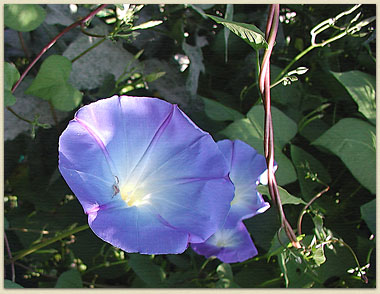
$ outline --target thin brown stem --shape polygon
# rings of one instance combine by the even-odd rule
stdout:
[[[88,36],[98,38],[105,38],[108,36],[106,35],[100,35],[91,33],[86,31],[85,28],[85,24],[83,23],[81,23],[81,32]]]
[[[72,29],[78,26],[87,21],[93,17],[100,11],[108,5],[106,4],[102,4],[104,5],[101,5],[96,9],[90,13],[85,17],[81,19],[67,27],[48,43],[41,51],[22,74],[20,78],[17,82],[13,87],[12,89],[12,93],[14,93],[17,88],[22,81],[32,68],[47,50],[51,48],[57,41],[60,38],[66,33]]]
[[[23,117],[22,117],[18,114],[9,106],[6,107],[7,109],[8,110],[19,119],[26,122],[30,124],[33,124],[33,122]]]
[[[55,126],[59,125],[58,124],[58,120],[57,117],[56,112],[53,105],[51,101],[49,100],[48,102],[49,106],[54,122]]]
[[[19,262],[15,262],[15,266],[16,265],[25,269],[31,272],[36,271],[36,270]],[[39,273],[41,276],[53,279],[57,279],[57,276],[50,275],[42,273]]]
[[[30,61],[30,55],[28,50],[25,45],[24,39],[22,35],[22,32],[18,32],[18,35],[20,42],[22,48],[28,61]]]
[[[317,194],[305,205],[300,214],[298,220],[298,226],[297,231],[298,229],[298,235],[302,235],[302,230],[301,232],[302,224],[302,220],[303,216],[305,213],[307,209],[316,199],[320,197],[330,189],[330,188],[328,185],[326,188]]]

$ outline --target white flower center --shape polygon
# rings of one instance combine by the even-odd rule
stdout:
[[[232,247],[236,246],[239,242],[239,240],[236,236],[236,231],[235,231],[231,229],[222,229],[214,234],[210,239],[210,243],[218,247]]]
[[[126,202],[128,206],[138,206],[150,203],[149,201],[151,194],[144,191],[143,187],[136,187],[136,185],[132,185],[132,184],[127,183],[123,185],[122,184],[120,191],[121,198]]]

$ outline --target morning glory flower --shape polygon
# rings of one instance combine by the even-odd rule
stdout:
[[[250,235],[242,221],[235,222],[231,221],[233,219],[228,217],[224,225],[224,226],[208,239],[206,242],[197,244],[191,244],[192,249],[199,254],[203,255],[207,258],[214,256],[225,263],[235,263],[244,261],[257,255],[258,252],[250,236]]]
[[[256,189],[259,184],[267,185],[267,167],[265,157],[257,152],[256,150],[249,145],[239,140],[232,141],[230,140],[217,141],[218,148],[219,147],[226,159],[230,169],[230,177],[235,187],[235,192],[234,197],[231,203],[231,209],[229,213],[229,217],[231,221],[236,223],[240,220],[243,220],[252,217],[257,214],[265,211],[270,207],[269,203],[265,202],[262,196]]]
[[[231,203],[231,207],[225,223],[221,229],[203,243],[197,244],[192,244],[193,250],[199,254],[203,255],[207,258],[214,256],[226,263],[242,262],[258,254],[257,250],[242,220],[246,219],[263,212],[269,208],[269,203],[265,202],[261,194],[257,192],[256,188],[258,184],[267,184],[267,170],[265,158],[249,145],[239,140],[232,141],[228,140],[223,140],[216,143],[224,155],[230,168],[230,177],[235,187],[235,193],[234,198]]]
[[[196,243],[204,242],[222,226],[228,213],[235,189],[229,178],[229,168],[222,153],[210,135],[199,128],[176,106],[156,98],[115,96],[89,104],[79,109],[59,139],[59,169],[62,175],[80,202],[88,218],[89,225],[96,235],[105,241],[127,252],[137,252],[145,254],[167,254],[182,253],[187,247],[189,242]]]

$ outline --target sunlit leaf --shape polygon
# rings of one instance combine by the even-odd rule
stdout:
[[[132,27],[131,30],[135,30],[146,29],[154,27],[159,25],[163,23],[163,21],[159,20],[151,20],[153,21],[149,21],[139,25]]]
[[[312,272],[313,270],[307,267],[306,262],[299,257],[294,255],[290,254],[290,251],[283,251],[278,255],[280,267],[284,275],[285,283],[287,288],[310,288],[315,285],[322,286],[317,282],[318,276]]]
[[[17,31],[24,32],[32,31],[38,27],[44,20],[46,16],[46,12],[40,5],[34,4],[5,4],[4,7],[4,24],[8,27]]]
[[[17,82],[20,77],[20,75],[16,67],[13,65],[5,61],[4,66],[4,106],[9,106],[13,105],[16,101],[16,97],[12,94],[11,90],[13,85]]]
[[[283,188],[282,187],[278,187],[279,192],[282,205],[289,204],[295,204],[293,205],[304,204],[304,205],[307,203],[300,198],[292,195]],[[264,195],[266,195],[270,196],[268,188],[268,186],[260,185],[258,186],[257,187],[257,191]]]
[[[355,70],[353,71],[344,72],[340,73],[336,72],[332,72],[333,76],[342,84],[351,96],[356,103],[358,104],[359,110],[368,120],[375,124],[376,122],[376,80],[375,76],[359,71]]]
[[[319,246],[313,250],[313,259],[318,266],[319,266],[325,262],[326,260],[326,258],[324,254],[324,248],[323,246]]]
[[[375,127],[364,121],[353,118],[346,118],[342,119],[328,130],[320,137],[311,144],[316,145],[326,148],[340,158],[358,181],[372,193],[375,194],[376,190],[376,148],[374,138],[376,131]]]
[[[263,48],[267,48],[268,45],[265,39],[264,33],[259,30],[255,25],[231,21],[229,20],[206,14],[206,15],[212,19],[216,22],[223,25],[229,29],[245,41],[256,50]]]
[[[78,106],[82,99],[82,93],[80,92],[68,83],[68,79],[72,68],[71,63],[66,57],[55,55],[51,55],[43,62],[35,79],[25,93],[50,101],[56,109],[64,111],[69,111],[74,109]]]
[[[158,79],[166,74],[166,72],[157,72],[149,74],[143,78],[146,80],[144,81],[148,82],[152,82]]]
[[[217,267],[216,271],[219,278],[219,280],[216,284],[216,287],[219,288],[239,288],[240,286],[233,281],[233,273],[230,264],[224,263],[223,263]]]
[[[230,265],[226,263],[222,263],[217,267],[216,271],[219,278],[226,278],[230,280],[234,279],[233,278],[233,275],[232,270]]]

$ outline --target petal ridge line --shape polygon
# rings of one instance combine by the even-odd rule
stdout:
[[[142,163],[146,163],[146,161],[148,158],[154,146],[159,139],[166,128],[167,126],[170,122],[173,116],[175,105],[171,105],[171,109],[166,117],[159,127],[156,131],[148,145],[148,146],[137,163],[129,174],[127,181],[133,176],[133,174],[136,170]],[[138,176],[139,180],[143,173],[145,169],[144,165]]]
[[[90,135],[96,142],[103,153],[105,157],[111,173],[114,177],[119,174],[115,165],[104,143],[100,137],[94,129],[83,120],[79,119],[76,115],[73,120],[77,122],[90,134]]]

